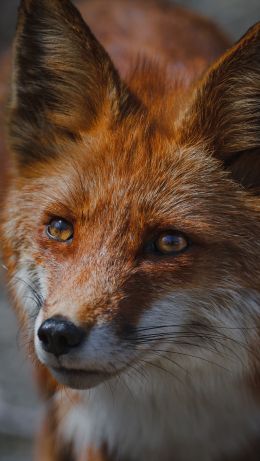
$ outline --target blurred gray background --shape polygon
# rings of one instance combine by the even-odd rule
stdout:
[[[33,457],[33,435],[39,423],[41,411],[38,397],[32,379],[30,366],[24,356],[15,317],[8,304],[4,287],[3,272],[0,267],[0,461],[31,461]],[[183,5],[198,11],[220,23],[234,40],[238,38],[253,24],[260,19],[260,0],[220,0],[216,1],[206,0],[178,0],[174,2]],[[10,43],[14,33],[18,0],[0,0],[0,51],[4,50]],[[107,2],[109,8],[109,0]]]

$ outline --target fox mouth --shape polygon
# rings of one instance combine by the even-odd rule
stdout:
[[[61,367],[50,367],[50,370],[53,376],[59,383],[64,385],[73,389],[89,389],[98,385],[112,377],[112,373],[104,371],[96,370],[89,370]]]

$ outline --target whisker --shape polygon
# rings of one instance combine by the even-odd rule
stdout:
[[[230,373],[232,372],[225,367],[217,363],[203,357],[192,354],[179,352],[180,351],[173,351],[165,350],[155,349],[156,352],[164,352],[176,355],[179,355],[193,358],[198,359],[202,361],[218,367]],[[163,358],[169,358],[164,356],[163,356]],[[172,363],[176,364],[175,362]],[[185,371],[187,371],[186,369]]]
[[[162,355],[161,352],[163,352],[162,350],[158,349],[153,349],[152,352],[157,354],[158,357],[163,357],[163,359],[168,361],[182,370],[185,374],[189,374],[190,376],[190,372],[187,369],[180,365],[180,364],[169,357],[165,355]],[[169,353],[167,352],[170,352],[166,350],[165,352]]]
[[[35,297],[35,298],[40,306],[42,305],[44,301],[43,297],[37,290],[34,286],[20,277],[17,276],[13,276],[12,278],[12,282],[17,282],[15,283],[21,282],[27,286]]]
[[[152,362],[151,362],[148,360],[142,359],[138,359],[142,362],[145,363],[145,364],[158,369],[168,374],[172,377],[178,381],[183,385],[184,385],[184,382],[182,380],[169,370],[168,370],[161,366],[156,363]]]
[[[157,325],[149,327],[141,327],[135,328],[135,330],[138,334],[138,332],[153,330],[168,328],[180,328],[187,327],[187,324],[179,323],[181,324],[175,324]],[[255,326],[237,327],[231,327],[224,325],[216,325],[217,330],[218,329],[237,330],[246,330],[244,331],[251,330],[256,330],[260,327],[253,325]],[[204,324],[206,325],[201,324],[200,327],[203,328],[209,329],[209,325]]]

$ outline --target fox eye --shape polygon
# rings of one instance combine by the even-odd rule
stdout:
[[[66,242],[70,240],[73,236],[74,228],[73,230],[73,225],[67,221],[61,218],[55,218],[57,219],[52,219],[48,225],[46,230],[47,234],[50,238],[60,242]]]
[[[160,253],[164,255],[173,255],[178,254],[185,250],[189,245],[189,241],[188,240],[182,233],[176,232],[165,232],[161,234],[160,234],[158,238],[154,241],[153,246],[155,251]]]

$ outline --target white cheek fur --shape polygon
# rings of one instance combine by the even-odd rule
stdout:
[[[38,330],[41,325],[43,321],[43,313],[44,312],[40,311],[37,317],[34,327],[34,340],[35,350],[39,360],[43,363],[46,363],[46,357],[45,359],[46,354],[42,348],[40,341],[38,337]]]
[[[48,285],[45,270],[41,266],[35,265],[33,260],[27,259],[25,255],[19,263],[18,268],[11,281],[12,286],[17,300],[29,317],[35,318],[43,302],[47,298],[48,292]],[[29,268],[33,266],[33,270]]]
[[[37,304],[36,300],[33,296],[30,286],[31,283],[29,271],[27,269],[26,265],[21,265],[17,272],[15,274],[12,280],[12,284],[15,290],[16,297],[18,301],[23,307],[24,311],[29,315],[34,315],[37,309]]]

